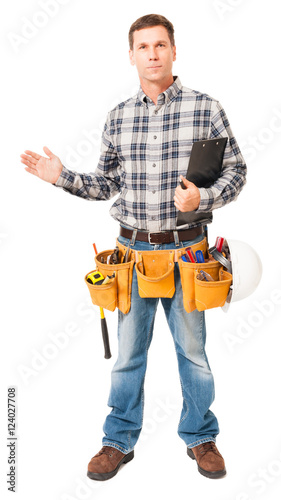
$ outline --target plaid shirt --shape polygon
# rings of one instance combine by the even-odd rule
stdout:
[[[229,125],[225,112],[218,101],[205,94],[183,87],[179,78],[175,77],[174,82],[165,92],[159,95],[156,106],[140,89],[137,95],[118,105],[108,114],[103,133],[100,159],[95,173],[83,174],[71,171],[64,166],[56,185],[73,194],[91,200],[107,200],[119,193],[110,210],[112,217],[125,226],[152,232],[171,230],[176,229],[177,212],[173,199],[180,175],[186,176],[187,169],[192,145],[194,141],[218,137],[228,137],[223,163],[222,173],[218,180],[209,188],[200,188],[201,201],[196,213],[211,211],[237,198],[245,182],[246,165]],[[180,229],[200,225],[200,221],[184,226]]]

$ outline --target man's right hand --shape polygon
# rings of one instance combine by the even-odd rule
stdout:
[[[21,162],[25,164],[26,166],[25,170],[30,173],[37,176],[41,179],[47,182],[54,184],[56,183],[62,171],[63,166],[59,158],[55,156],[46,146],[42,148],[48,157],[48,158],[41,156],[38,154],[28,150],[25,151],[26,154],[21,154]]]

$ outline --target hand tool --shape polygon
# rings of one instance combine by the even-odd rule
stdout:
[[[224,244],[224,238],[220,237],[217,237],[216,240],[215,246],[218,251],[221,252],[222,252],[223,242]]]
[[[126,252],[123,258],[123,262],[122,260],[123,263],[127,263],[129,259],[130,247],[130,241],[129,244],[128,244]]]
[[[114,264],[114,265],[118,264],[119,249],[117,246],[112,254],[111,253],[110,260],[110,264]]]
[[[191,247],[188,247],[184,250],[186,250],[186,253],[190,260],[190,262],[195,263],[196,261],[196,259],[193,251]]]
[[[198,276],[197,274],[197,278],[203,281],[214,281],[213,277],[208,273],[202,270],[200,270]]]
[[[99,285],[100,285],[104,282],[104,278],[102,274],[101,273],[97,271],[93,271],[93,272],[88,274],[87,277],[87,281],[92,284]]]
[[[190,262],[190,260],[188,256],[186,255],[184,255],[181,257],[184,262]]]
[[[105,353],[104,355],[105,359],[107,359],[111,358],[111,356],[109,340],[107,325],[105,316],[104,315],[104,311],[102,307],[100,307],[101,327],[103,340]],[[96,255],[98,254],[97,249],[95,243],[93,243],[93,247]]]
[[[111,275],[107,275],[106,278],[105,277],[102,283],[104,285],[110,282],[110,280],[111,280],[115,277],[115,273],[112,274],[114,275],[109,276]]]
[[[203,253],[201,250],[197,250],[195,253],[196,257],[196,261],[199,263],[204,263],[205,261]]]

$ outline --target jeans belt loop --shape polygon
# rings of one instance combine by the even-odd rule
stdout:
[[[180,246],[178,231],[174,230],[176,231],[173,231],[174,236],[174,240],[177,247]]]
[[[137,229],[134,229],[132,233],[131,241],[130,242],[131,246],[134,246],[135,244],[137,233]]]

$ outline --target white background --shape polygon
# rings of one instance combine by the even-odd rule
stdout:
[[[1,422],[1,498],[10,498],[6,482],[7,466],[7,386],[16,385],[18,394],[17,492],[20,499],[107,499],[117,495],[125,499],[160,498],[176,495],[214,500],[276,499],[281,487],[281,440],[279,407],[280,389],[280,327],[279,202],[281,110],[280,83],[280,19],[277,1],[248,0],[190,1],[144,0],[140,2],[57,0],[16,0],[2,5],[1,28],[1,217],[0,221],[1,297]],[[45,144],[70,168],[83,172],[93,171],[98,161],[101,132],[107,111],[136,92],[138,85],[137,71],[129,64],[127,34],[130,26],[138,17],[153,12],[162,14],[174,22],[177,50],[174,74],[179,75],[183,84],[219,99],[225,110],[249,168],[247,184],[237,201],[216,212],[209,231],[211,245],[218,234],[248,242],[258,251],[263,263],[263,279],[254,294],[232,306],[226,315],[221,309],[207,312],[208,339],[207,352],[216,382],[216,399],[212,408],[218,417],[221,431],[216,442],[226,461],[228,475],[222,480],[212,481],[202,477],[186,454],[186,447],[177,434],[181,405],[181,393],[173,344],[160,305],[157,317],[147,373],[144,429],[135,449],[135,459],[108,482],[97,483],[86,478],[87,462],[101,447],[102,427],[106,414],[111,369],[117,356],[116,326],[118,313],[106,313],[113,356],[108,362],[103,357],[99,312],[90,302],[83,276],[94,267],[93,241],[99,250],[114,247],[119,225],[107,214],[112,202],[91,203],[72,196],[26,173],[19,156],[26,148],[42,154]],[[94,138],[92,143],[84,141],[90,132]]]

